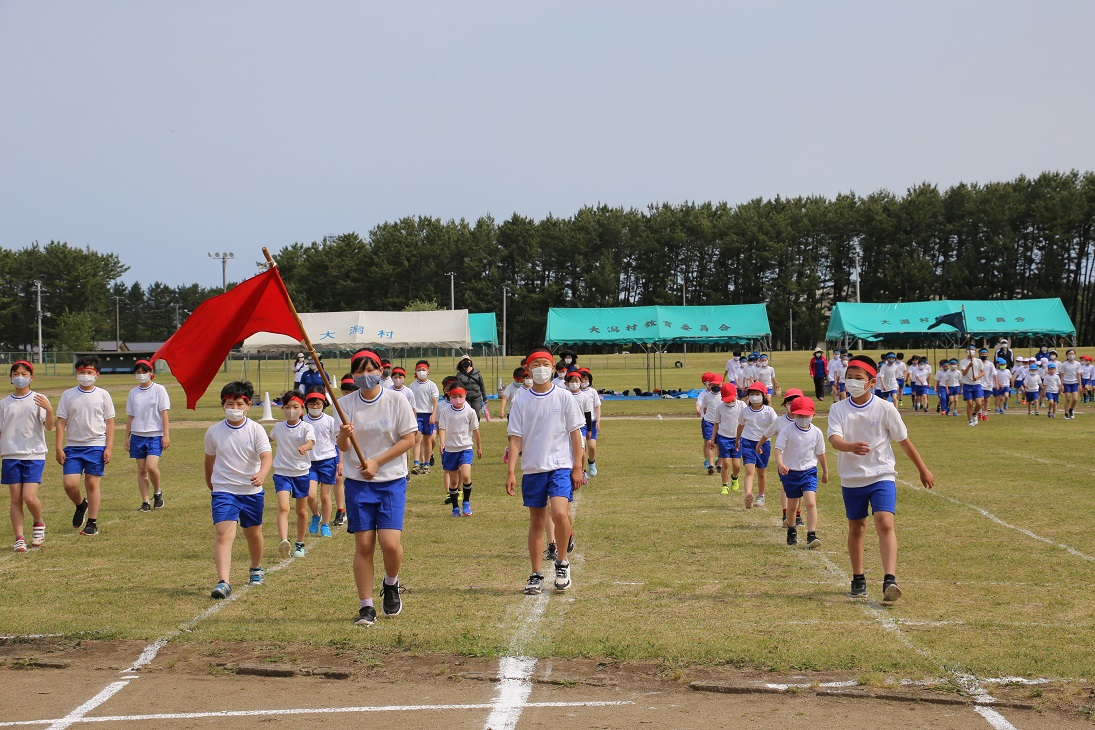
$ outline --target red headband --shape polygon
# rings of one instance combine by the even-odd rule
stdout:
[[[353,377],[343,377],[340,384],[344,386],[349,385],[355,385],[355,381],[354,381]]]
[[[306,402],[312,400],[320,400],[326,403],[327,399],[325,394],[321,392],[313,392],[306,395],[305,400]]]
[[[241,399],[245,401],[249,406],[252,402],[252,399],[245,395],[241,394],[239,395],[234,395],[224,396],[222,399],[222,405],[226,400],[233,399]]]
[[[847,368],[856,367],[865,371],[873,378],[877,376],[877,369],[865,361],[858,359],[851,359],[848,364]]]
[[[153,369],[151,364],[147,359],[142,359],[134,362],[134,368],[141,365],[145,366],[150,369]]]
[[[356,364],[360,359],[365,358],[372,360],[375,366],[380,370],[381,364],[381,358],[371,351],[365,350],[361,350],[352,355],[351,362],[352,369],[356,369]]]
[[[466,396],[466,390],[461,387],[454,387],[449,390],[448,393],[451,396]]]
[[[21,365],[25,367],[33,374],[33,365],[29,362],[25,360],[18,360],[13,362],[11,367],[13,370],[15,366]]]
[[[401,374],[405,376],[406,372],[404,368],[400,367],[394,367],[392,370],[392,375]]]
[[[534,360],[538,358],[545,358],[553,362],[554,362],[554,358],[548,351],[533,351],[526,359],[526,363],[530,363]]]
[[[302,399],[298,395],[293,395],[288,399],[284,405],[287,405],[295,401],[303,407],[304,403]]]

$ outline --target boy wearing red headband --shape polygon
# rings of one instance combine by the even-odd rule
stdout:
[[[414,445],[417,431],[414,412],[404,397],[381,386],[381,359],[374,353],[362,350],[351,357],[351,371],[360,390],[340,399],[339,403],[348,421],[339,429],[338,446],[343,455],[348,523],[348,531],[354,535],[355,547],[353,569],[360,605],[354,624],[368,626],[374,624],[377,616],[373,603],[375,546],[379,543],[382,553],[385,575],[382,588],[384,613],[391,618],[402,611],[398,576],[403,556],[401,540],[407,492],[407,467],[405,455]],[[366,461],[362,464],[351,443],[352,434]]]
[[[272,466],[272,451],[267,434],[261,426],[247,417],[254,393],[252,383],[244,381],[233,381],[222,387],[220,396],[225,418],[209,428],[205,435],[205,481],[211,493],[212,517],[215,529],[215,565],[218,581],[210,596],[215,599],[227,599],[233,590],[230,581],[232,548],[238,523],[246,538],[250,560],[249,585],[258,586],[264,584],[264,573],[261,564],[263,546],[262,525],[264,498],[263,483]]]
[[[884,573],[883,594],[885,602],[897,600],[902,593],[896,581],[897,543],[894,522],[896,506],[896,470],[891,441],[896,441],[918,470],[921,483],[930,490],[934,485],[934,478],[909,438],[907,430],[895,405],[872,394],[877,375],[877,364],[868,356],[858,355],[850,360],[846,374],[847,391],[850,397],[833,405],[828,416],[828,441],[838,452],[837,466],[842,485],[842,493],[849,525],[848,548],[853,575],[850,594],[853,598],[866,597],[866,581],[864,571],[864,543],[867,526],[868,508],[873,515]]]
[[[127,416],[124,447],[132,459],[136,459],[138,487],[143,501],[138,511],[143,512],[162,508],[164,504],[160,480],[159,462],[164,450],[170,446],[169,423],[170,398],[165,387],[153,382],[154,372],[149,360],[138,360],[133,367],[138,385],[129,392],[126,403]],[[150,482],[154,501],[150,504]]]
[[[438,430],[445,487],[447,491],[446,503],[451,504],[453,517],[473,515],[470,499],[472,488],[472,447],[474,443],[476,458],[482,458],[478,416],[475,411],[466,401],[466,390],[457,384],[448,390],[448,403],[439,408]],[[462,504],[460,499],[462,487]]]
[[[312,466],[309,454],[316,442],[313,426],[303,418],[305,403],[302,392],[290,391],[282,395],[282,410],[287,420],[275,424],[270,433],[269,439],[278,445],[273,461],[274,483],[278,506],[279,553],[282,558],[305,556],[304,539],[310,490],[310,470]],[[295,500],[295,510],[297,519],[295,544],[291,546],[288,537],[288,523],[290,499]]]
[[[308,505],[311,512],[311,518],[308,529],[309,534],[325,537],[331,537],[330,521],[332,504],[331,495],[337,482],[340,469],[340,459],[336,441],[339,429],[339,425],[333,417],[323,412],[327,405],[326,393],[322,391],[313,391],[304,396],[304,405],[307,410],[306,420],[313,428],[315,439],[315,445],[310,454],[309,485]],[[340,502],[339,510],[344,508],[344,502]]]
[[[508,421],[509,454],[520,454],[523,474],[521,490],[524,506],[529,508],[528,548],[532,571],[525,588],[526,595],[541,594],[543,581],[542,564],[543,536],[548,519],[552,519],[556,535],[569,535],[571,531],[570,503],[573,499],[573,492],[581,487],[583,452],[581,429],[584,420],[576,398],[552,383],[552,355],[545,350],[538,350],[529,355],[526,362],[534,381],[532,388],[513,403]],[[566,549],[560,549],[555,565],[555,589],[563,592],[571,586],[570,567]],[[516,492],[516,458],[509,458],[506,493],[513,497]]]
[[[80,534],[90,536],[98,534],[97,522],[101,498],[101,481],[107,464],[111,461],[115,430],[115,408],[108,392],[96,386],[100,371],[99,359],[94,355],[86,355],[76,360],[75,369],[78,386],[63,392],[59,401],[56,414],[56,457],[63,470],[63,486],[67,495],[76,507],[72,522],[74,529],[83,526]],[[81,497],[80,480],[83,473],[86,497]]]
[[[15,537],[14,552],[26,552],[28,547],[24,535],[24,504],[29,511],[33,520],[30,547],[40,547],[46,538],[41,501],[37,497],[44,469],[47,450],[45,432],[54,429],[55,420],[53,408],[46,397],[31,390],[30,385],[33,378],[33,366],[29,362],[20,360],[11,365],[9,372],[15,390],[12,395],[0,401],[0,449],[2,482],[8,485],[11,503],[10,516]]]

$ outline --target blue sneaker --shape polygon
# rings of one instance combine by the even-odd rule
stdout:
[[[323,537],[328,538],[332,537],[332,532],[328,524],[322,524],[320,528],[320,536]]]
[[[249,568],[249,577],[248,584],[251,586],[260,586],[264,585],[264,569],[260,567],[258,568]]]
[[[224,581],[219,581],[216,587],[211,591],[211,598],[221,600],[226,599],[231,595],[232,589],[231,585]]]
[[[461,516],[461,512],[460,508],[456,507],[452,507],[452,517],[459,517]]]
[[[309,524],[308,533],[315,536],[319,532],[320,518],[318,515],[313,515]]]
[[[462,514],[465,516],[469,516],[473,515],[470,501],[463,501],[463,507]]]

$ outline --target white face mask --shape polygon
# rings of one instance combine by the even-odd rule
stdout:
[[[97,379],[97,375],[87,374],[78,374],[76,378],[79,385],[85,387],[89,387],[94,385]]]
[[[243,409],[226,408],[224,410],[227,420],[232,422],[236,422],[244,419],[246,413]]]
[[[148,383],[151,377],[149,373],[138,373],[135,375],[137,383],[143,384]]]
[[[392,378],[393,385],[398,388],[403,386],[405,379],[401,376],[396,376]]]
[[[1074,354],[1071,354],[1067,355],[1067,360],[1072,361],[1076,360],[1075,359],[1075,355]]]
[[[309,415],[317,419],[323,412],[323,408],[309,408],[308,411]]]
[[[850,379],[846,381],[846,390],[853,398],[861,396],[867,392],[867,381],[855,379]]]
[[[17,388],[25,388],[30,385],[31,379],[29,376],[13,376],[11,379],[12,384]]]
[[[808,416],[797,416],[793,418],[795,422],[798,427],[803,429],[807,429],[811,426],[812,422],[812,417]]]
[[[591,383],[587,382],[582,382],[581,385],[581,390],[585,390],[589,389]]]
[[[425,381],[428,377],[428,370],[416,370],[416,375],[417,379],[421,381]]]
[[[537,384],[544,384],[550,381],[552,376],[553,370],[549,367],[534,367],[531,371],[533,381]]]
[[[757,395],[750,395],[748,399],[751,404],[758,404],[763,403],[763,395],[755,394]]]
[[[564,357],[564,362],[568,365],[569,365],[573,362],[572,359],[573,358],[567,357],[565,359]]]
[[[533,382],[532,378],[527,378],[523,380],[523,385],[527,388],[531,388],[533,384]]]
[[[569,382],[567,386],[569,390],[576,392],[580,390],[580,382]]]

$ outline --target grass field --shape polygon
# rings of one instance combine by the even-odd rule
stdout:
[[[847,599],[846,524],[836,478],[819,489],[821,551],[785,547],[773,468],[768,508],[746,511],[739,496],[719,496],[719,479],[703,472],[698,426],[690,399],[605,403],[599,470],[577,501],[574,589],[550,600],[544,623],[525,649],[536,656],[589,657],[615,661],[658,660],[669,666],[728,664],[778,670],[851,670],[865,676],[935,677],[945,670],[980,675],[1095,679],[1095,554],[1085,529],[1095,475],[1095,407],[1070,422],[1010,414],[969,429],[963,419],[905,412],[911,437],[937,478],[934,493],[913,485],[917,476],[898,449],[899,572],[906,597],[892,606],[877,602],[882,575],[873,534],[867,543],[868,604]],[[406,518],[403,615],[364,631],[349,624],[357,608],[350,566],[352,540],[344,531],[327,540],[309,539],[308,556],[288,564],[180,640],[335,646],[354,652],[440,652],[485,656],[504,655],[510,644],[528,565],[525,547],[527,511],[504,493],[504,424],[483,424],[484,459],[474,465],[474,518],[453,520],[442,503],[441,472],[411,480]],[[203,431],[219,414],[216,391],[235,371],[214,384],[196,412],[185,411],[183,393],[169,376],[161,377],[173,396],[173,444],[163,460],[166,509],[140,515],[134,463],[121,451],[122,431],[105,478],[100,537],[82,538],[69,527],[72,509],[60,486],[60,467],[49,461],[42,491],[49,533],[45,548],[22,555],[0,552],[0,635],[47,634],[145,640],[161,637],[207,608],[214,581],[208,495],[202,476]],[[807,389],[806,353],[777,353],[773,359],[781,383]],[[688,366],[665,384],[692,386],[704,370],[723,368],[726,355],[688,354]],[[597,369],[592,357],[600,388],[646,387],[642,367]],[[273,491],[267,480],[266,565],[278,565]],[[104,376],[121,414],[131,377]],[[53,400],[73,379],[57,376],[34,383]],[[241,537],[235,547],[234,584],[246,580],[246,550]],[[2,521],[0,537],[10,547],[10,523]],[[280,382],[281,372],[264,374],[266,382]],[[825,405],[816,420],[824,430]]]

